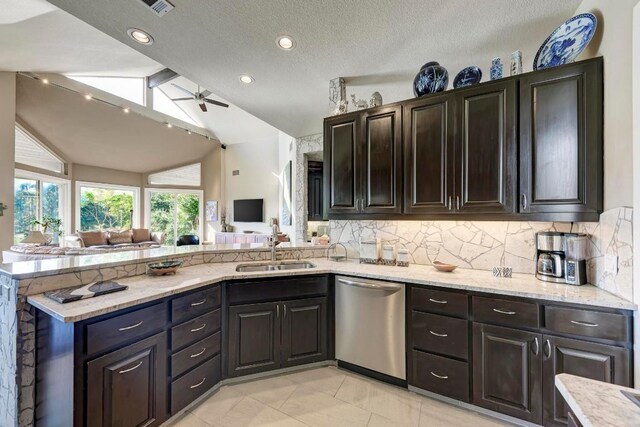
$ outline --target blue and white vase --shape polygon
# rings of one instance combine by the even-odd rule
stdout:
[[[448,83],[448,71],[437,62],[433,61],[425,64],[416,76],[414,80],[414,93],[416,97],[422,96],[422,95],[444,91],[447,87]]]
[[[490,70],[490,79],[493,80],[497,80],[502,78],[503,76],[503,65],[500,58],[498,57],[497,57],[492,60],[492,64]]]

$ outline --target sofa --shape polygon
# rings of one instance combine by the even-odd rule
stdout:
[[[65,247],[72,248],[85,248],[95,250],[105,250],[118,249],[122,250],[133,249],[146,249],[160,246],[164,244],[165,238],[164,233],[160,232],[153,232],[148,229],[138,228],[140,229],[120,230],[109,230],[78,232],[72,235],[65,237]]]

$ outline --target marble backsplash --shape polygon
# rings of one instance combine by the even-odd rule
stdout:
[[[331,220],[330,225],[332,243],[340,242],[348,247],[349,257],[358,257],[358,246],[361,238],[379,238],[385,243],[407,247],[414,263],[430,265],[435,260],[456,264],[464,268],[490,270],[495,266],[512,267],[514,272],[534,274],[536,267],[535,255],[536,249],[535,234],[540,231],[580,232],[589,234],[590,238],[587,278],[591,283],[628,300],[632,300],[632,208],[621,207],[604,212],[597,223],[572,223],[528,222],[412,221],[381,221]],[[610,264],[614,266],[610,271],[605,267]],[[615,263],[616,258],[618,267],[616,272]]]

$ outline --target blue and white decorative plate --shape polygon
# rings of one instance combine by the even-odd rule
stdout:
[[[482,72],[480,68],[476,66],[469,66],[460,71],[456,76],[453,83],[453,88],[459,88],[474,85],[480,82],[482,78]]]
[[[573,62],[586,47],[594,36],[597,25],[597,19],[592,13],[585,13],[574,16],[554,30],[544,42],[536,54],[533,65],[533,69],[536,70],[553,67]]]

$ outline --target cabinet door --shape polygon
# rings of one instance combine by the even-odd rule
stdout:
[[[531,212],[597,213],[602,211],[603,159],[602,109],[603,105],[602,90],[602,60],[586,61],[527,75],[520,80],[520,212]]]
[[[405,193],[404,212],[410,214],[430,214],[447,212],[453,207],[449,200],[453,195],[454,120],[454,107],[452,97],[448,95],[432,96],[407,103],[403,110],[404,131],[403,135],[405,151],[404,161],[405,179]]]
[[[401,106],[395,106],[366,111],[362,118],[362,153],[357,157],[365,162],[361,168],[363,175],[362,193],[359,197],[362,201],[362,213],[402,213],[402,147]]]
[[[473,403],[479,406],[531,422],[540,424],[542,420],[542,392],[541,359],[542,335],[513,329],[473,323]]]
[[[229,307],[229,335],[228,376],[237,376],[250,374],[278,368],[280,364],[280,309],[278,303],[264,303],[233,306]]]
[[[166,417],[167,409],[166,381],[167,377],[166,360],[166,335],[164,332],[98,358],[87,363],[87,389],[86,393],[87,411],[87,426],[153,426],[162,424]]]
[[[308,221],[323,221],[323,176],[322,167],[311,169],[311,162],[309,163],[308,184],[307,183],[308,191]],[[317,162],[321,165],[323,163]]]
[[[456,104],[457,112],[456,117],[460,118],[456,128],[456,171],[455,175],[456,195],[456,211],[468,213],[512,213],[516,211],[517,197],[517,124],[516,81],[510,80],[476,88],[472,88],[460,93]]]
[[[282,304],[283,317],[282,322],[282,367],[291,366],[326,360],[327,356],[327,297],[288,301]]]
[[[358,126],[359,122],[357,113],[348,115],[325,119],[324,134],[324,168],[325,190],[325,204],[328,214],[352,214],[358,212],[358,187],[360,179],[359,161],[357,156],[358,146]]]
[[[631,386],[630,371],[630,351],[619,347],[564,338],[548,336],[544,336],[543,352],[544,356],[543,365],[544,426],[563,426],[568,424],[567,413],[569,408],[561,395],[555,386],[555,375],[565,373],[596,380],[626,386]]]

